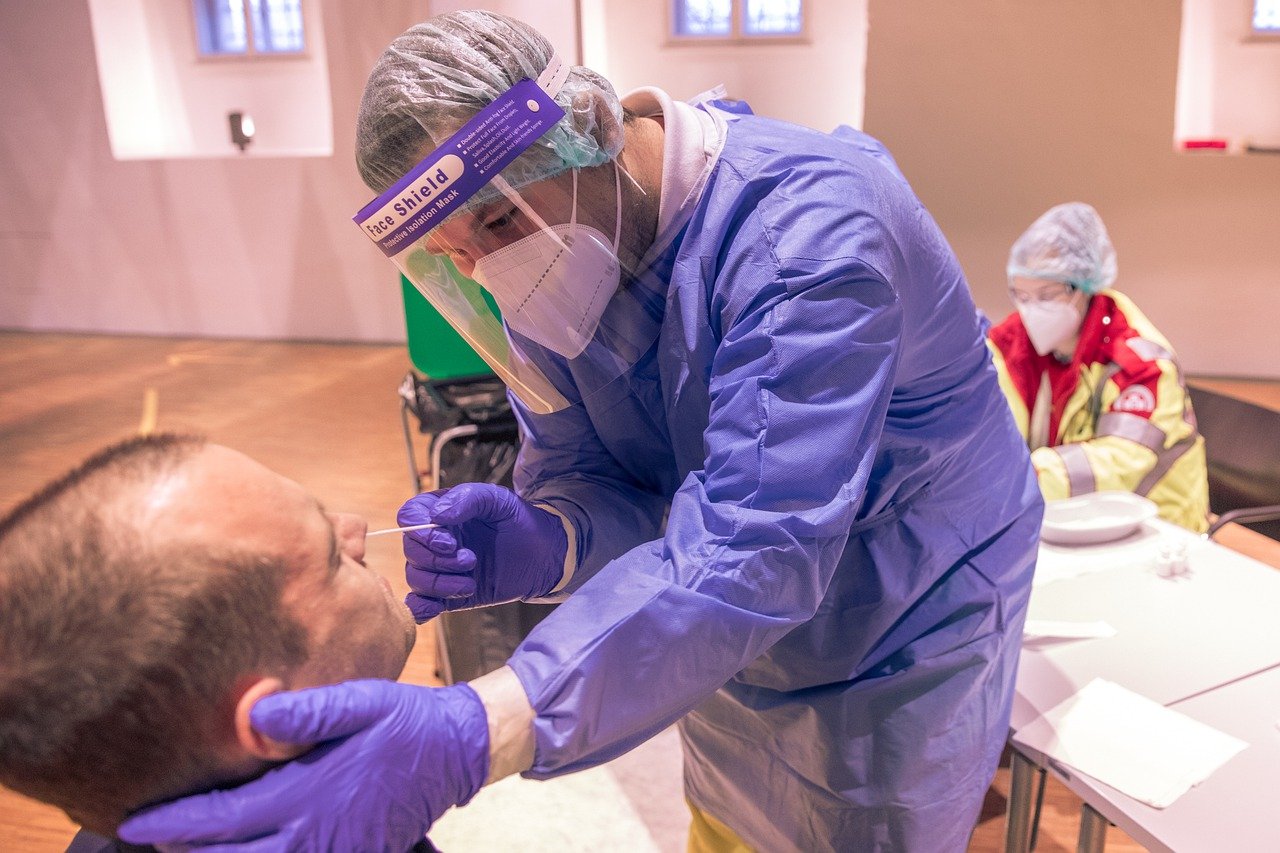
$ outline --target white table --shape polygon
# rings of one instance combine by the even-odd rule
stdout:
[[[1188,853],[1199,851],[1280,851],[1280,818],[1277,814],[1277,790],[1280,780],[1280,665],[1174,705],[1177,711],[1249,743],[1248,747],[1165,809],[1152,808],[1095,779],[1034,755],[1032,760],[1048,767],[1101,818],[1118,826],[1149,850]],[[1107,825],[1090,816],[1091,825],[1082,826],[1082,836],[1102,840]]]
[[[1070,550],[1042,544],[1042,562],[1054,569],[1099,569],[1034,588],[1027,618],[1081,622],[1106,621],[1118,631],[1114,638],[1028,643],[1022,652],[1011,725],[1016,742],[1016,731],[1082,688],[1095,677],[1104,678],[1169,706],[1280,664],[1280,572],[1172,525],[1154,520],[1133,536],[1119,542]],[[1025,851],[1029,837],[1033,760],[1045,767],[1042,755],[1022,756],[1015,749],[1005,848]],[[1164,537],[1180,539],[1187,544],[1190,575],[1173,579],[1158,577],[1155,567],[1157,543]],[[1106,786],[1091,788],[1079,786],[1087,806],[1094,803],[1106,816],[1116,812]],[[1106,827],[1086,822],[1081,831],[1099,840]],[[1274,767],[1269,789],[1280,787],[1280,762]],[[1079,779],[1079,774],[1063,769],[1054,775]]]

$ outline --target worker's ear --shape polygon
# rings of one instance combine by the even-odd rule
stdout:
[[[285,686],[279,678],[271,677],[262,677],[250,682],[237,701],[235,711],[235,731],[238,744],[253,757],[266,761],[281,761],[291,759],[305,752],[310,747],[303,745],[287,744],[273,740],[258,732],[253,728],[250,717],[250,712],[255,703],[265,696],[284,690]]]

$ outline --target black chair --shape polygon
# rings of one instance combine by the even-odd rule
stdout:
[[[1210,510],[1219,516],[1207,533],[1210,538],[1223,525],[1233,521],[1280,541],[1280,412],[1189,383],[1188,388],[1200,432],[1204,438],[1207,458]]]

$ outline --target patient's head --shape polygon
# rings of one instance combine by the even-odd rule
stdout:
[[[299,486],[230,449],[189,437],[159,436],[132,440],[102,452],[14,509],[0,524],[0,783],[57,806],[91,829],[110,834],[128,812],[152,801],[245,779],[295,751],[259,736],[248,724],[248,710],[262,694],[360,677],[397,678],[414,641],[413,619],[382,578],[363,565],[365,524],[359,518],[328,513]]]

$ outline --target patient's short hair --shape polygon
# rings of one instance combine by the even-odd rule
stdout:
[[[276,557],[248,552],[231,542],[200,549],[147,539],[133,523],[148,488],[205,448],[203,438],[161,435],[130,440],[104,450],[19,505],[0,521],[0,784],[60,807],[95,831],[112,832],[128,812],[151,801],[206,787],[218,780],[213,745],[233,736],[234,682],[249,673],[286,670],[307,657],[307,631],[284,611],[280,596],[291,570]]]

